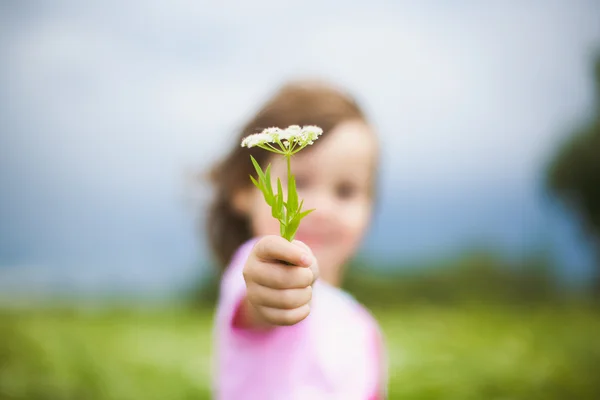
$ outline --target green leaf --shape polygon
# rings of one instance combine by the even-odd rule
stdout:
[[[259,179],[260,182],[260,180],[264,181],[265,180],[265,176],[260,166],[253,156],[250,156],[252,162],[258,175]]]
[[[283,200],[284,196],[281,181],[278,177],[277,183],[278,197],[277,201],[276,206],[279,210],[280,216],[284,217],[284,207]]]
[[[298,197],[296,189],[295,178],[293,175],[290,175],[288,183],[288,188],[287,205],[288,215],[294,215],[297,213],[298,201]]]
[[[253,184],[260,190],[262,190],[261,186],[260,185],[252,175],[250,175],[250,178]]]
[[[264,199],[265,199],[266,203],[270,205],[270,200],[269,195],[265,186],[264,187],[264,182],[259,182],[260,184],[260,190],[262,191]]]
[[[302,219],[315,210],[316,209],[312,209],[296,214],[292,219],[288,225],[286,231],[286,237],[287,235],[289,241],[292,241],[299,226]]]
[[[253,184],[262,192],[264,197],[267,204],[270,205],[272,204],[272,198],[269,198],[262,182],[257,182],[255,178],[250,175],[250,178]]]
[[[274,196],[273,204],[272,202],[271,206],[272,214],[273,218],[280,220],[281,218],[281,216],[279,212],[280,211],[278,207],[277,208],[277,204],[279,200],[279,196],[278,194]]]
[[[266,187],[270,202],[269,204],[271,205],[273,201],[274,195],[271,183],[271,177],[270,173],[271,165],[270,163],[267,167],[265,175],[265,187]]]
[[[286,238],[290,241],[292,241],[299,226],[300,222],[301,219],[296,216],[291,221],[288,225],[286,231]]]
[[[281,220],[280,223],[280,235],[284,238],[290,241],[292,241],[286,237],[286,232],[287,228],[285,224],[281,223]]]
[[[274,202],[274,196],[272,193],[272,191],[269,191],[269,187],[266,186],[263,181],[263,184],[261,188],[261,189],[266,202],[269,206],[272,206]]]
[[[266,175],[262,170],[260,166],[253,156],[250,156],[252,162],[257,173],[259,182],[255,183],[255,179],[252,178],[253,182],[262,192],[264,197],[267,204],[271,206],[274,202],[274,197],[270,179],[270,170],[271,164],[268,165]]]
[[[300,219],[300,220],[308,215],[312,212],[316,210],[317,209],[311,209],[306,211],[305,211],[298,214],[297,215],[296,217]]]

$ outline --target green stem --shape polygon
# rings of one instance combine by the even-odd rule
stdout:
[[[287,165],[287,175],[288,175],[287,179],[287,183],[286,183],[288,191],[287,192],[287,199],[289,202],[289,184],[292,178],[291,177],[291,157],[288,153],[285,157],[286,157]],[[287,216],[286,214],[286,218],[287,220]]]
[[[291,152],[291,155],[293,155],[297,153],[303,149],[304,149],[305,146],[300,146],[299,148],[294,150],[294,151]]]
[[[288,177],[286,185],[287,185],[287,199],[289,202],[289,194],[290,196],[289,190],[290,186],[289,186],[291,179],[291,156],[289,153],[285,155],[287,164],[287,173]],[[288,216],[287,211],[285,216],[286,222],[288,218]],[[287,237],[289,233],[287,231],[287,226],[286,228],[286,235]],[[289,241],[291,241],[289,237],[285,238]]]
[[[277,143],[280,147],[282,152],[280,153],[286,155],[289,151],[289,149],[284,146],[282,142],[279,140],[277,140]]]
[[[284,153],[271,145],[267,143],[263,145],[258,145],[258,147],[268,151],[283,155]]]
[[[290,146],[290,154],[292,154],[297,144],[296,140],[295,142],[294,140],[293,142]]]
[[[291,158],[289,154],[287,154],[286,157],[287,163],[288,181],[288,188],[289,186],[289,182],[291,179],[291,164],[290,160]]]

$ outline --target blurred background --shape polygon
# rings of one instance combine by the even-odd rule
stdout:
[[[246,2],[131,1],[83,2],[0,2],[0,399],[121,399],[210,398],[211,323],[217,280],[201,227],[211,188],[196,178],[232,146],[239,127],[279,85],[294,77],[320,77],[347,88],[359,98],[375,124],[383,144],[380,196],[376,219],[360,253],[351,265],[345,287],[376,314],[386,334],[390,361],[390,398],[438,399],[541,399],[600,398],[600,386],[594,373],[600,366],[600,123],[600,3],[593,1],[519,2],[477,2],[307,1],[297,4],[265,0]]]

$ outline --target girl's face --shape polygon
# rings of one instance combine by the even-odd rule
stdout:
[[[292,173],[295,177],[299,199],[304,200],[303,210],[317,209],[302,220],[295,238],[307,244],[312,250],[319,263],[320,278],[337,287],[341,282],[343,264],[355,253],[368,226],[372,212],[374,175],[377,159],[377,145],[370,127],[363,122],[357,121],[350,121],[340,124],[321,138],[313,147],[309,147],[293,156],[291,163]],[[243,203],[242,209],[250,216],[254,236],[271,235],[279,235],[279,222],[271,216],[271,209],[265,202],[261,192],[253,187],[251,191],[244,194],[243,198],[236,199],[237,204]],[[270,161],[273,187],[276,188],[277,177],[281,179],[284,190],[287,186],[287,167],[283,156],[273,156]]]

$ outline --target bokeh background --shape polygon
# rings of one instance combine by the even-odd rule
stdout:
[[[246,2],[131,1],[81,2],[0,2],[0,399],[121,399],[210,398],[210,331],[217,279],[201,228],[211,191],[198,177],[234,143],[235,131],[280,84],[297,77],[319,77],[350,89],[366,108],[384,145],[377,217],[344,285],[381,320],[390,352],[390,398],[517,399],[600,398],[600,387],[593,374],[600,366],[600,318],[594,295],[600,263],[600,166],[600,3],[593,1],[519,2],[477,2],[307,1],[297,4],[265,0]]]

